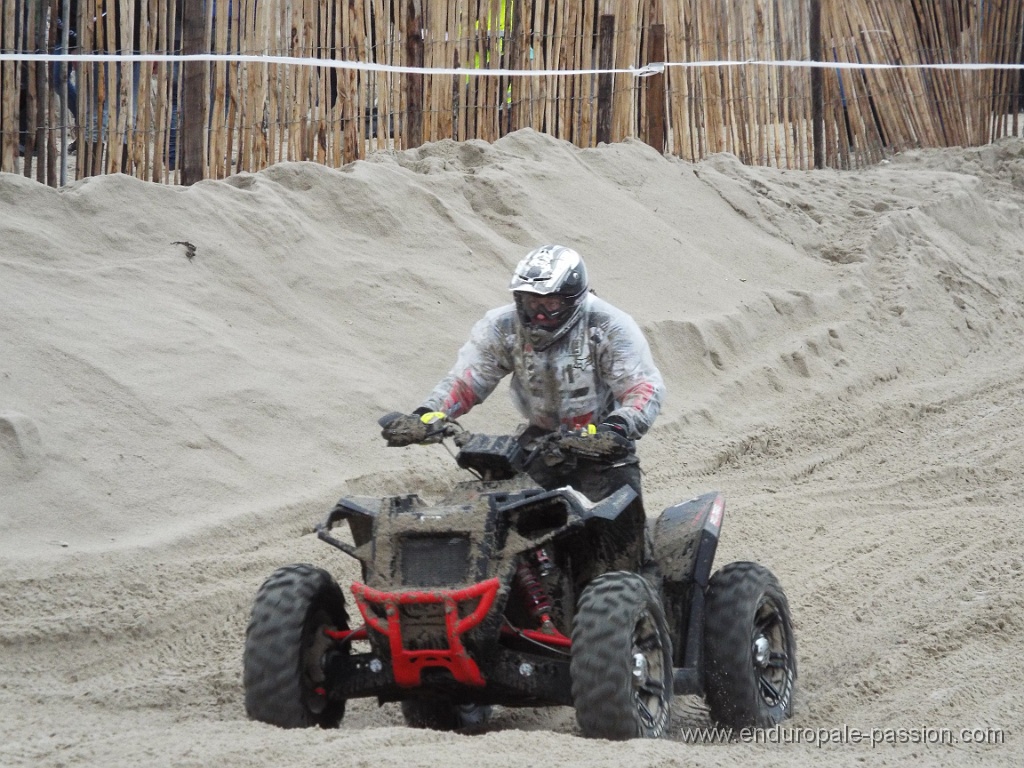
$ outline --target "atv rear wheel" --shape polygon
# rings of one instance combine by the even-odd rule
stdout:
[[[752,562],[735,562],[722,567],[710,580],[706,595],[706,617],[704,646],[707,701],[712,719],[722,725],[734,727],[771,727],[791,715],[797,672],[795,640],[788,603],[780,584],[768,569]]]
[[[624,740],[638,737],[657,738],[662,735],[669,720],[673,680],[671,639],[660,600],[645,579],[632,572],[617,571],[604,574],[593,580],[582,592],[573,625],[570,670],[577,721],[585,737]]]
[[[343,630],[348,628],[344,599],[338,584],[328,572],[306,563],[281,567],[267,579],[257,592],[247,630],[243,661],[246,712],[250,718],[286,728],[319,726],[325,728],[337,728],[345,713],[345,700],[331,697],[325,689],[324,656],[335,642],[325,634],[325,630]]]

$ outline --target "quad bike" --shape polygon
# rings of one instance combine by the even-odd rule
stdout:
[[[649,528],[637,493],[627,484],[596,504],[569,486],[546,490],[535,486],[525,471],[532,461],[601,460],[600,441],[553,433],[525,447],[520,436],[471,434],[447,419],[426,428],[418,443],[455,442],[457,464],[475,475],[434,506],[413,495],[342,498],[317,528],[319,538],[360,561],[363,581],[351,585],[353,612],[332,574],[306,563],[281,567],[262,584],[255,598],[244,649],[245,707],[250,718],[284,727],[338,727],[348,699],[375,696],[380,703],[399,702],[408,725],[445,730],[480,724],[492,706],[573,706],[583,736],[610,739],[662,736],[669,721],[672,695],[702,695],[713,719],[720,725],[769,727],[791,714],[796,675],[795,641],[787,600],[777,579],[765,568],[753,562],[732,562],[710,575],[724,512],[724,498],[715,491],[666,508]],[[350,538],[334,527],[347,520]],[[620,459],[609,449],[606,461]]]

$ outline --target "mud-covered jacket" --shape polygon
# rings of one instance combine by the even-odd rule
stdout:
[[[511,392],[515,405],[532,426],[555,431],[561,424],[574,429],[591,423],[599,424],[613,414],[628,424],[629,438],[638,439],[648,430],[660,410],[664,389],[663,378],[655,365],[646,338],[632,317],[594,295],[587,295],[582,313],[570,329],[541,351],[534,347],[518,318],[515,304],[493,309],[473,326],[470,337],[458,353],[455,365],[421,405],[426,409],[442,411],[455,419],[488,397],[503,377],[512,373]]]

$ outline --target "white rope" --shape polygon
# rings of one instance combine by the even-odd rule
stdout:
[[[1024,70],[1024,64],[970,63],[904,64],[809,61],[797,60],[733,60],[651,63],[644,66],[617,69],[525,70],[460,67],[456,68],[433,68],[389,65],[331,59],[241,54],[82,54],[0,53],[0,61],[108,63],[129,62],[224,62],[296,65],[351,70],[400,74],[422,74],[485,77],[535,77],[607,74],[625,74],[642,77],[663,73],[669,67],[696,68],[753,66],[855,70]]]
[[[647,65],[649,68],[719,66],[743,66],[750,65],[776,67],[803,68],[839,69],[908,70],[920,69],[943,70],[1024,70],[1024,64],[974,63],[901,64],[841,62],[826,62],[791,60],[747,60],[745,61],[689,62],[671,62]]]

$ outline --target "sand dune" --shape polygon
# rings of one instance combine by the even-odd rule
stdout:
[[[799,172],[747,167],[725,154],[696,165],[660,156],[638,141],[585,151],[528,130],[495,142],[443,142],[334,169],[293,163],[188,188],[162,187],[122,176],[92,178],[56,191],[15,175],[0,174],[0,764],[13,766],[292,765],[681,765],[1020,765],[1024,701],[1018,671],[1024,632],[1024,275],[1024,140],[980,148],[906,153],[879,167],[853,172]],[[790,738],[824,729],[950,729],[960,744],[689,744],[684,729],[708,724],[700,701],[679,698],[669,739],[609,744],[578,738],[572,710],[501,710],[483,735],[442,734],[406,729],[396,706],[356,700],[338,731],[285,731],[245,720],[240,660],[248,609],[258,586],[279,564],[314,561],[350,581],[355,567],[310,533],[342,493],[437,492],[460,477],[443,448],[385,449],[374,421],[384,411],[414,408],[448,367],[473,322],[488,308],[506,302],[509,270],[529,248],[549,240],[570,243],[585,255],[598,294],[635,314],[669,386],[664,412],[640,445],[649,513],[712,488],[724,492],[728,508],[717,562],[754,558],[774,570],[790,597],[799,645],[800,683]],[[517,418],[502,390],[463,420],[469,428],[511,429]],[[961,729],[997,729],[1004,744],[965,743]]]

